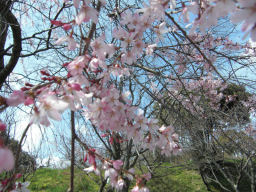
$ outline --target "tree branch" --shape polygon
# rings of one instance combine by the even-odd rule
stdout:
[[[5,18],[6,21],[11,27],[13,35],[13,40],[14,46],[12,50],[12,55],[8,63],[0,72],[0,87],[13,70],[17,63],[22,49],[21,36],[21,29],[19,24],[16,18],[9,9],[6,4],[2,1],[0,1],[0,12],[1,16]],[[3,12],[7,9],[8,9],[7,13],[3,15],[2,16]]]

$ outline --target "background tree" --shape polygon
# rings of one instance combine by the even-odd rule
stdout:
[[[184,155],[189,154],[191,155],[187,158],[192,158],[195,163],[198,167],[203,180],[209,190],[213,190],[213,186],[221,190],[227,191],[240,190],[251,190],[248,183],[253,182],[253,179],[248,171],[255,168],[253,164],[248,164],[252,157],[247,154],[252,155],[253,152],[249,145],[254,146],[255,142],[246,134],[245,130],[250,122],[250,110],[245,104],[251,95],[247,92],[243,86],[234,84],[229,84],[218,94],[222,94],[222,99],[219,100],[219,103],[215,103],[218,107],[215,111],[206,116],[204,115],[202,119],[192,120],[195,118],[183,105],[179,105],[173,98],[169,97],[166,101],[166,105],[155,105],[155,115],[157,115],[161,123],[172,124],[176,127],[182,127],[181,132],[179,132],[184,149]],[[179,121],[173,117],[176,111],[180,112]],[[203,101],[204,107],[209,107],[209,103]],[[172,106],[173,110],[169,108],[165,106]],[[198,92],[194,92],[193,94],[198,94]],[[202,86],[200,89],[204,89]]]

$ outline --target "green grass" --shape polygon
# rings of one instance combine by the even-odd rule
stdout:
[[[191,170],[180,168],[167,168],[163,166],[163,167],[157,170],[156,178],[153,177],[147,184],[150,190],[150,192],[207,192],[207,190],[199,174],[195,170]]]
[[[163,167],[158,169],[156,175],[165,175],[167,176],[153,178],[147,183],[147,187],[149,188],[151,192],[207,192],[206,188],[203,183],[200,176],[196,171],[179,168],[169,168]],[[43,168],[37,170],[34,175],[30,179],[31,183],[29,189],[33,192],[64,192],[68,190],[69,184],[69,169],[57,169]],[[76,169],[75,174],[75,191],[78,192],[86,191],[87,192],[98,192],[98,185],[82,171]],[[91,174],[91,176],[95,179],[97,178]]]
[[[37,170],[33,176],[29,179],[31,183],[30,184],[29,189],[33,192],[66,192],[69,187],[69,181],[70,173],[68,169],[58,169],[42,168]],[[76,192],[83,192],[81,191],[93,192],[98,191],[98,185],[94,182],[83,172],[79,170],[75,170],[75,177],[74,181],[75,189]]]

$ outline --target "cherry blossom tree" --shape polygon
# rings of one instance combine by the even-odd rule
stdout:
[[[128,2],[119,0],[114,1],[64,0],[62,1],[29,1],[31,2],[0,1],[1,9],[1,59],[0,84],[6,83],[18,60],[23,57],[39,57],[43,64],[35,69],[42,69],[34,75],[22,74],[27,82],[20,89],[13,91],[9,96],[1,95],[0,102],[2,112],[9,107],[27,106],[31,111],[31,118],[20,140],[19,150],[26,134],[33,123],[48,127],[55,121],[61,121],[66,111],[70,110],[71,152],[71,170],[70,191],[74,190],[73,181],[75,154],[75,141],[87,151],[83,161],[92,165],[84,171],[103,174],[102,186],[108,182],[116,191],[128,191],[130,180],[135,179],[136,183],[131,191],[149,191],[145,184],[151,177],[150,173],[135,174],[132,165],[144,150],[160,150],[161,154],[168,156],[181,152],[182,146],[179,142],[179,131],[189,127],[195,122],[204,126],[209,118],[227,115],[218,108],[224,97],[223,91],[230,83],[243,84],[252,94],[244,103],[254,113],[254,81],[240,73],[250,70],[250,77],[254,72],[254,48],[238,36],[236,24],[241,24],[245,39],[249,37],[255,41],[255,2],[239,0],[205,0],[188,2],[180,0],[157,0]],[[174,120],[183,121],[182,113],[173,105],[166,102],[170,97],[194,118],[182,127],[174,124],[159,125],[158,120],[153,117],[153,106],[156,102],[168,110],[175,111]],[[82,114],[89,129],[94,130],[99,139],[111,155],[105,156],[82,139],[82,135],[78,134],[75,117],[78,113]],[[10,171],[14,166],[14,174],[1,185],[3,191],[24,188],[27,184],[13,185],[17,177],[18,155],[15,160],[7,146],[1,146],[2,153],[8,154],[1,161],[0,170]],[[23,12],[35,26],[31,31],[25,31]],[[13,42],[6,48],[9,25],[12,31]],[[251,191],[254,191],[254,171],[249,173],[251,178]],[[251,150],[247,163],[252,163],[255,154]],[[123,142],[127,142],[126,155],[120,148]],[[237,184],[228,180],[235,191],[239,191]],[[235,95],[224,95],[228,101],[234,99]],[[1,131],[5,131],[5,124],[1,122]],[[25,32],[32,35],[20,34],[23,27]],[[11,56],[7,64],[4,59]],[[53,34],[58,38],[53,40]],[[25,58],[23,62],[29,62]]]

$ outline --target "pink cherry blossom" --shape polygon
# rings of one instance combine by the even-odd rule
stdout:
[[[70,87],[74,90],[79,91],[81,90],[81,88],[80,84],[76,83],[72,83],[71,85],[70,83]]]
[[[65,24],[61,27],[66,31],[67,31],[71,29],[72,27],[72,25],[70,24]]]
[[[118,179],[117,183],[115,187],[117,190],[122,190],[125,185],[125,183],[123,179]]]
[[[132,192],[140,192],[140,190],[139,186],[136,185],[136,187],[135,185],[131,191]]]
[[[34,99],[30,97],[27,97],[25,101],[24,100],[24,105],[27,105],[25,106],[29,105],[34,104]]]
[[[89,66],[90,70],[94,72],[97,72],[99,68],[106,69],[106,65],[105,64],[102,60],[95,58],[94,58],[90,61]]]
[[[158,24],[160,25],[155,28],[155,32],[157,35],[159,39],[161,39],[163,35],[164,34],[168,32],[170,30],[166,28],[166,23],[164,22],[160,23],[162,24]]]
[[[239,5],[240,5],[238,9],[234,12],[231,18],[232,22],[237,23],[243,22],[242,29],[242,31],[247,32],[245,35],[245,38],[250,32],[253,39],[254,42],[256,39],[256,32],[255,28],[256,22],[255,23],[256,15],[256,5],[254,0],[246,0],[248,1],[242,0],[238,0]]]
[[[55,20],[51,20],[51,24],[54,25],[59,26],[63,26],[65,24],[60,21]]]
[[[117,170],[118,170],[122,167],[123,163],[123,161],[121,160],[116,160],[114,161],[113,162],[113,167]]]
[[[157,44],[150,44],[152,45],[148,45],[146,48],[146,54],[148,55],[152,55],[154,51],[154,50],[157,46]]]
[[[126,64],[130,65],[134,62],[136,61],[136,54],[135,53],[131,51],[127,51],[126,53],[122,54],[121,59],[122,63],[128,63]]]
[[[147,173],[142,176],[148,181],[151,179],[151,174],[149,173]]]
[[[11,94],[9,98],[6,99],[6,103],[10,106],[16,106],[24,102],[25,100],[25,96],[23,91],[22,91],[19,90],[15,91]]]
[[[140,188],[139,192],[149,192],[149,189],[147,187],[144,187]]]
[[[86,5],[83,5],[75,19],[77,25],[81,25],[83,22],[87,22],[91,19],[94,23],[97,23],[98,19],[98,14],[97,10]]]
[[[53,95],[43,95],[41,99],[40,97],[40,102],[41,102],[38,108],[35,112],[31,119],[31,122],[38,122],[43,125],[48,126],[50,125],[48,118],[49,117],[55,120],[60,121],[61,119],[61,114],[67,109],[68,105],[68,103],[60,99]]]
[[[190,32],[193,33],[198,26],[200,30],[203,34],[206,30],[206,29],[217,24],[219,16],[220,17],[224,17],[235,9],[235,4],[233,0],[220,0],[218,1],[214,1],[214,3],[212,4],[204,2],[203,2],[199,7],[198,2],[192,2],[189,6],[185,7],[183,12],[185,21],[188,21],[188,17],[187,12],[190,11],[194,14],[198,15],[198,18],[194,21],[193,26]]]
[[[133,180],[133,175],[131,175],[135,173],[135,169],[133,168],[131,168],[127,171],[129,172],[125,174],[130,181]]]
[[[4,171],[9,171],[13,169],[14,165],[14,157],[12,152],[7,148],[0,147],[0,173]]]
[[[114,185],[117,183],[117,178],[118,174],[116,170],[112,168],[109,168],[105,170],[105,178],[106,180],[109,176],[111,184]]]
[[[68,49],[70,50],[74,50],[77,46],[77,44],[73,37],[68,36],[64,36],[60,38],[54,43],[57,45],[64,44],[62,43],[67,42],[68,44]]]
[[[94,172],[96,175],[100,175],[100,172],[98,168],[95,168],[93,165],[89,167],[84,169],[83,170],[88,173]]]
[[[76,57],[71,63],[69,63],[67,67],[69,72],[70,72],[72,76],[76,76],[82,74],[82,73],[84,69],[84,68],[88,66],[89,58],[86,56],[78,56],[80,57]]]
[[[96,163],[96,158],[95,154],[96,150],[94,149],[89,149],[88,152],[88,157],[89,161],[88,159],[90,165],[91,164],[94,168],[95,170],[97,168]]]
[[[123,68],[118,65],[114,65],[114,67],[111,67],[109,70],[110,73],[114,76],[118,77],[129,76],[130,74],[129,69],[127,68]]]
[[[93,54],[97,56],[99,59],[104,60],[106,56],[110,57],[115,53],[115,49],[113,44],[108,44],[104,43],[105,39],[105,35],[103,33],[101,36],[95,39],[95,40],[91,42],[91,46],[93,49]]]

